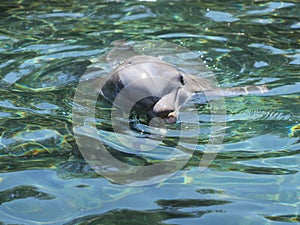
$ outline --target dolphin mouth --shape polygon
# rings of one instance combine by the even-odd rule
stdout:
[[[169,113],[165,118],[163,118],[166,123],[168,124],[172,124],[176,123],[177,119],[177,116],[175,112],[173,112]]]
[[[155,112],[151,111],[153,112],[149,115],[152,117],[157,117],[162,119],[166,122],[165,123],[169,124],[173,124],[177,122],[178,117],[176,112],[172,110],[172,111],[170,110],[166,110],[168,111]]]

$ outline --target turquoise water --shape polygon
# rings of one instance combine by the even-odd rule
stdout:
[[[284,2],[262,1],[111,1],[85,1],[81,0],[65,1],[12,1],[1,0],[0,5],[0,123],[0,224],[247,224],[300,224],[299,128],[300,52],[299,42],[300,20],[300,6],[297,0]],[[226,112],[226,128],[224,140],[216,157],[206,171],[199,170],[199,164],[206,146],[210,127],[209,106],[197,104],[200,120],[192,129],[200,129],[199,139],[195,150],[187,164],[170,178],[151,185],[141,186],[132,186],[113,182],[95,172],[82,158],[72,131],[72,113],[78,82],[91,61],[109,52],[112,42],[121,39],[140,41],[151,39],[160,39],[183,46],[200,55],[214,73],[219,85],[223,87],[250,85],[267,85],[270,91],[260,96],[251,95],[225,98]],[[153,164],[160,160],[161,155],[154,153],[148,157],[136,153],[129,148],[122,149],[113,138],[108,103],[100,99],[97,106],[99,132],[110,141],[106,143],[119,159],[133,165],[144,165]],[[175,124],[170,128],[172,132],[162,147],[167,151],[174,150],[180,130]],[[184,146],[188,151],[189,143],[185,141]]]

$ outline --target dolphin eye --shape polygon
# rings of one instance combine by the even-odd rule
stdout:
[[[182,85],[185,85],[184,79],[182,74],[179,74],[179,80]]]

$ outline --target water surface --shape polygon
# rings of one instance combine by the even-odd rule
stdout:
[[[0,4],[0,128],[1,132],[0,147],[0,223],[7,224],[207,224],[296,224],[300,223],[299,176],[300,151],[299,138],[299,108],[300,73],[299,22],[300,6],[298,1],[172,1],[85,1],[81,0],[63,1],[2,0]],[[140,41],[151,39],[162,39],[185,47],[199,55],[214,73],[219,85],[225,87],[248,85],[267,85],[271,91],[261,96],[250,95],[225,98],[226,110],[226,134],[220,150],[212,164],[204,171],[199,171],[199,163],[207,142],[211,124],[208,105],[198,105],[200,127],[192,127],[201,130],[197,146],[188,163],[171,178],[152,185],[138,187],[116,184],[94,172],[82,158],[72,132],[72,111],[74,96],[79,80],[92,60],[110,51],[112,42],[121,39]],[[147,165],[157,162],[161,156],[157,153],[148,156],[141,156],[130,149],[121,149],[111,137],[110,104],[101,100],[98,105],[99,133],[111,140],[106,144],[122,160],[133,165]],[[171,134],[165,142],[166,151],[173,151],[180,131],[173,125]]]

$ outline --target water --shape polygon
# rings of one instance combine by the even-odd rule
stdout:
[[[0,223],[5,224],[229,224],[300,224],[299,175],[300,152],[299,139],[299,78],[300,50],[299,46],[300,6],[297,0],[283,2],[261,1],[143,1],[132,2],[113,1],[6,1],[0,2],[0,69],[0,99],[1,140],[0,145]],[[115,183],[93,171],[80,155],[72,130],[72,117],[73,101],[78,83],[90,61],[108,52],[112,41],[123,39],[138,41],[158,38],[183,46],[200,55],[214,73],[220,87],[266,84],[271,91],[261,96],[239,96],[225,99],[226,109],[226,135],[218,153],[209,168],[199,172],[199,164],[207,143],[211,124],[208,105],[197,105],[200,114],[201,132],[196,149],[186,165],[170,178],[148,186],[131,186]],[[103,101],[97,102],[99,132],[107,140],[106,144],[119,159],[131,165],[150,165],[158,161],[165,152],[172,151],[178,142],[179,127],[175,125],[170,128],[172,132],[163,145],[163,152],[154,152],[147,157],[137,154],[129,148],[121,148],[112,134],[109,104]],[[185,141],[183,145],[188,150],[189,143]],[[189,127],[198,130],[198,124]],[[141,123],[135,125],[145,128]]]

